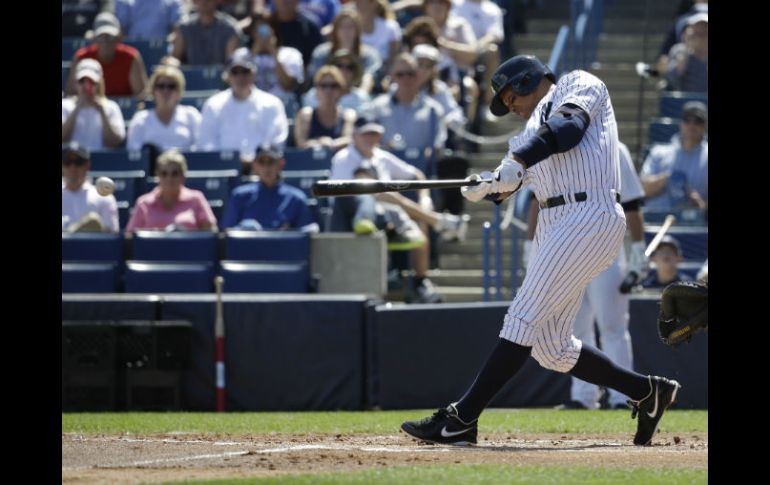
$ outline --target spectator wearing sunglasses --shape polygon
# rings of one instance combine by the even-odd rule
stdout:
[[[87,149],[76,142],[62,144],[62,231],[75,232],[117,232],[119,228],[117,203],[114,195],[103,196],[99,195],[94,186],[87,178],[87,173],[90,168],[90,155]]]
[[[345,84],[342,96],[338,102],[341,107],[353,109],[360,114],[364,106],[369,103],[372,99],[368,91],[367,91],[360,86],[363,71],[360,59],[347,49],[339,49],[331,56],[329,65],[333,66],[340,70],[345,80]],[[303,97],[303,106],[318,107],[318,100],[315,88],[311,88]]]
[[[181,153],[175,150],[169,150],[162,153],[157,159],[156,172],[159,181],[158,186],[151,191],[139,197],[136,202],[126,228],[126,232],[132,232],[139,229],[164,230],[217,231],[217,220],[207,200],[202,192],[184,186],[187,169],[186,159]]]
[[[294,129],[295,145],[300,148],[306,148],[323,147],[336,151],[350,143],[357,112],[351,109],[341,107],[338,103],[346,87],[346,81],[340,70],[333,66],[324,66],[316,74],[314,78],[314,85],[318,102],[318,106],[314,108],[304,107],[297,114]]]
[[[707,210],[708,204],[708,143],[707,138],[708,114],[706,105],[698,101],[690,101],[684,105],[679,133],[673,137],[670,144],[654,146],[645,161],[640,174],[646,197],[645,208],[652,210],[669,210],[696,207]]]
[[[214,95],[207,100],[203,107],[202,118],[198,139],[198,150],[239,150],[245,171],[249,170],[258,146],[269,144],[283,147],[288,137],[288,123],[283,103],[275,96],[260,89],[255,86],[256,68],[249,54],[242,51],[234,56],[229,65],[227,77],[230,88]]]
[[[174,148],[182,150],[189,150],[194,146],[201,121],[201,113],[193,106],[180,105],[180,100],[185,90],[185,79],[181,70],[176,67],[164,65],[159,65],[150,79],[149,86],[154,103],[154,108],[141,110],[136,113],[129,124],[127,140],[127,149],[132,150],[138,150],[147,144],[155,146],[157,150],[162,151]]]
[[[90,150],[99,150],[105,148],[113,148],[119,146],[125,138],[125,123],[120,108],[117,103],[105,97],[105,86],[102,68],[99,62],[93,59],[83,59],[78,63],[73,75],[76,80],[76,95],[62,99],[62,143],[73,141]]]

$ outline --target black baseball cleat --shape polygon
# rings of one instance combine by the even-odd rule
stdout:
[[[632,409],[632,420],[638,416],[637,431],[634,438],[634,444],[645,446],[650,444],[653,436],[657,430],[659,422],[665,410],[675,401],[677,393],[681,386],[677,381],[655,376],[649,376],[651,388],[650,394],[639,401],[628,400],[627,402]]]
[[[405,422],[401,425],[401,429],[408,434],[418,439],[438,444],[465,445],[476,444],[477,440],[478,419],[468,423],[461,420],[453,404],[450,404],[447,408],[439,410],[431,416],[418,421],[409,421]]]

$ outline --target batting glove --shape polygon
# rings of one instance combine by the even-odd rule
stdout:
[[[489,199],[492,193],[491,191],[492,183],[491,184],[492,174],[487,171],[480,174],[473,174],[465,179],[469,181],[482,180],[486,181],[473,186],[465,186],[461,187],[461,193],[463,197],[472,202],[478,202],[485,199]],[[498,194],[494,194],[495,198],[499,195]]]
[[[491,192],[499,193],[514,192],[521,187],[526,170],[520,163],[507,157],[502,160],[500,165],[494,170]]]
[[[628,268],[629,272],[634,272],[638,275],[646,274],[649,263],[647,256],[645,254],[645,241],[637,241],[631,243],[628,264]]]

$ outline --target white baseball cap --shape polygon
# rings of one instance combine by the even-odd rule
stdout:
[[[417,59],[427,59],[437,63],[440,58],[440,53],[438,49],[428,44],[417,44],[412,50],[412,55]]]
[[[84,58],[79,61],[76,68],[76,81],[86,77],[97,83],[101,81],[103,73],[102,67],[97,60],[89,58]]]
[[[94,37],[104,34],[116,37],[120,35],[120,23],[116,16],[109,12],[102,12],[95,17],[94,24]]]

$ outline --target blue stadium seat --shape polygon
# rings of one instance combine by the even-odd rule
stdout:
[[[66,262],[62,261],[62,293],[113,293],[117,291],[117,263],[111,262]]]
[[[149,231],[140,230],[135,232],[132,239],[132,259],[147,261],[193,261],[213,263],[217,260],[218,234],[206,231],[175,232]]]
[[[309,233],[297,231],[253,231],[229,230],[225,233],[224,244],[224,259],[234,261],[284,261],[307,262],[310,257],[310,238]]]
[[[223,291],[230,292],[267,293],[307,293],[309,289],[309,279],[308,266],[307,262],[295,263],[250,263],[227,261],[222,261],[220,273],[224,279]]]
[[[92,233],[88,232],[76,233],[70,233],[62,232],[61,242],[62,261],[80,261],[123,262],[123,235],[119,233]]]
[[[284,169],[288,171],[309,170],[329,170],[331,167],[331,161],[333,154],[330,150],[321,148],[311,149],[287,148],[284,151],[286,163]]]
[[[286,170],[282,171],[281,176],[282,180],[286,183],[302,190],[308,198],[313,198],[313,195],[311,191],[313,183],[320,180],[324,180],[329,178],[331,171],[325,169],[323,170],[302,170],[298,171],[290,170]]]
[[[213,265],[209,263],[180,263],[136,261],[128,261],[125,276],[125,288],[127,293],[209,293],[213,291]]]
[[[648,134],[650,143],[669,143],[673,135],[679,132],[679,124],[678,120],[667,118],[659,118],[651,121],[649,128],[649,134]]]
[[[221,90],[228,86],[222,78],[222,74],[224,71],[224,66],[220,65],[193,65],[191,66],[182,66],[182,71],[185,77],[185,82],[186,86],[185,91],[208,90]]]
[[[125,122],[130,122],[137,110],[137,100],[135,97],[125,96],[118,97],[110,97],[109,99],[117,103],[121,110],[121,112]]]
[[[90,151],[91,159],[90,172],[126,172],[143,171],[146,175],[149,170],[149,158],[145,152],[139,151],[128,151],[124,149],[116,149],[112,150],[107,149],[103,150]]]
[[[700,101],[708,105],[708,95],[701,93],[679,92],[670,92],[668,93],[662,93],[659,100],[659,111],[658,116],[662,117],[681,118],[681,116],[684,104],[689,101]]]
[[[183,152],[187,162],[188,171],[236,170],[240,174],[241,168],[240,156],[237,151],[189,151]]]
[[[432,161],[430,157],[425,157],[424,150],[413,147],[412,147],[401,150],[388,149],[388,151],[397,157],[422,171],[428,179],[432,178],[434,174]]]
[[[71,62],[69,61],[62,61],[62,69],[61,73],[62,79],[62,91],[64,91],[65,90],[68,79],[70,68]]]
[[[644,214],[644,220],[646,224],[662,224],[668,214],[673,214],[676,218],[676,224],[680,226],[684,225],[697,226],[706,226],[707,222],[705,216],[705,211],[698,208],[692,208],[672,210],[666,210],[648,209],[646,206],[643,210]]]
[[[672,226],[667,233],[679,242],[684,260],[689,261],[697,261],[704,262],[708,257],[708,227],[696,226]],[[645,240],[648,245],[651,241],[661,226],[645,225]]]
[[[167,41],[160,39],[146,39],[124,38],[122,42],[135,48],[140,52],[148,75],[152,73],[152,68],[160,62],[161,58],[167,55],[168,51]]]
[[[86,39],[79,37],[62,37],[62,54],[61,61],[71,61],[76,51],[81,48],[89,45],[90,41]]]

